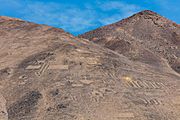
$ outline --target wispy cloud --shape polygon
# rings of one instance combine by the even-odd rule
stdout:
[[[124,2],[120,1],[110,1],[108,2],[103,3],[105,4],[100,3],[100,8],[104,11],[106,12],[115,11],[115,14],[110,15],[107,17],[105,17],[99,21],[103,22],[101,23],[104,24],[109,24],[117,21],[127,17],[137,12],[142,9],[142,8],[136,5],[132,4],[128,4]]]
[[[170,0],[157,0],[153,1],[153,4],[159,7],[156,8],[158,8],[157,11],[158,13],[166,17],[167,18],[168,18],[178,23],[180,23],[180,19],[179,15],[180,7],[179,8],[180,4],[180,1],[178,0],[172,0],[174,1]]]
[[[131,4],[128,4],[121,1],[108,1],[110,2],[105,2],[103,5],[102,3],[100,7],[104,10],[106,11],[109,10],[115,9],[125,11],[129,11],[136,10],[140,7],[139,6]]]
[[[57,2],[53,2],[26,0],[7,0],[4,5],[1,4],[0,7],[2,6],[8,6],[10,10],[16,12],[22,19],[42,24],[45,24],[65,29],[65,30],[75,34],[82,33],[86,31],[97,27],[115,22],[136,12],[140,9],[140,7],[132,4],[128,4],[120,1],[109,1],[109,0],[101,2],[94,1],[94,2],[85,3],[80,6],[76,4],[70,4]],[[3,0],[0,0],[0,2],[3,2]]]
[[[29,4],[24,12],[24,19],[30,20],[32,21],[36,21],[36,22],[50,25],[58,27],[62,27],[62,28],[71,32],[77,32],[82,31],[88,27],[94,26],[94,19],[95,15],[89,10],[82,10],[75,6],[71,6],[60,4],[50,3],[46,4],[42,3],[35,3],[33,4]]]

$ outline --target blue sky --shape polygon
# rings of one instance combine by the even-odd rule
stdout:
[[[0,16],[7,16],[14,17],[33,22],[41,24],[45,24],[56,27],[61,28],[75,35],[77,35],[96,28],[102,26],[115,22],[132,15],[138,12],[146,9],[154,11],[158,13],[179,24],[180,22],[180,0],[0,0]]]

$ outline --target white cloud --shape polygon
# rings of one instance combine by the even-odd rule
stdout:
[[[106,11],[109,10],[116,9],[125,11],[129,11],[130,9],[130,11],[139,9],[139,7],[135,5],[131,4],[129,4],[119,1],[108,1],[110,2],[106,2],[100,6],[101,8],[102,9]]]
[[[96,13],[95,13],[91,10],[88,9],[84,10],[79,9],[77,6],[68,5],[64,4],[50,3],[35,2],[37,3],[30,3],[27,5],[25,10],[20,13],[24,14],[23,19],[33,21],[39,23],[47,24],[50,25],[54,26],[59,27],[59,26],[64,29],[71,32],[79,32],[84,30],[88,28],[89,27],[95,26]]]
[[[116,22],[122,19],[130,16],[138,12],[138,11],[143,8],[141,8],[138,6],[133,4],[129,4],[119,1],[111,1],[107,2],[103,3],[105,4],[100,4],[100,8],[104,11],[108,12],[109,11],[116,10],[116,14],[112,14],[111,16],[107,17],[104,18],[99,21],[103,24],[108,24]]]
[[[109,24],[115,22],[136,12],[139,8],[138,6],[121,2],[122,1],[112,1],[106,0],[108,1],[98,2],[84,3],[84,5],[80,7],[77,5],[61,3],[51,2],[41,2],[30,0],[24,0],[26,1],[20,0],[6,0],[9,2],[5,2],[5,6],[12,7],[14,11],[21,16],[22,19],[42,24],[45,24],[65,29],[67,31],[74,33],[82,33],[93,28],[95,28],[101,25],[104,25]],[[111,12],[111,10],[116,10],[115,12]],[[0,7],[2,6],[1,4]]]

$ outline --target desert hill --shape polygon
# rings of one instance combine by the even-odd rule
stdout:
[[[161,59],[164,58],[175,71],[179,73],[180,71],[179,67],[180,65],[180,26],[177,24],[165,18],[154,12],[147,10],[140,12],[126,19],[124,19],[116,23],[102,27],[92,31],[86,33],[82,35],[79,37],[86,38],[108,48],[116,51],[128,57],[133,60],[138,61],[159,67],[159,65],[163,64]]]
[[[140,44],[136,42],[137,38],[133,37],[130,32],[124,37],[123,46],[120,42],[116,47],[104,47],[104,41],[99,42],[100,45],[86,39],[76,37],[68,33],[61,29],[55,28],[49,26],[36,24],[18,19],[6,17],[0,17],[0,103],[0,119],[5,120],[179,120],[180,116],[180,83],[180,78],[179,74],[173,71],[168,65],[165,57],[158,54],[147,47],[143,47],[145,43]],[[131,48],[141,50],[148,53],[139,57],[133,58],[134,53],[130,54]],[[107,28],[109,35],[121,35],[121,30]],[[97,34],[102,34],[103,32],[95,33],[96,38],[88,38],[91,40],[99,40]],[[144,56],[152,55],[152,61]],[[133,44],[130,43],[129,39],[133,40]],[[127,37],[127,46],[125,41]],[[178,46],[177,42],[174,45]],[[110,40],[116,40],[108,38]],[[106,30],[104,35],[106,35]]]

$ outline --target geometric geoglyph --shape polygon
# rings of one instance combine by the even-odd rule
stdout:
[[[130,77],[123,77],[123,79],[129,87],[138,88],[154,89],[159,89],[164,87],[166,86],[162,83],[156,82],[144,81],[140,81],[134,80]]]
[[[35,73],[39,76],[44,73],[47,69],[54,70],[68,70],[69,68],[69,66],[67,65],[60,65],[56,64],[50,65],[51,64],[47,61],[43,61],[42,63],[44,64],[38,65],[29,65],[25,68],[28,70],[39,70],[39,71]]]
[[[118,118],[134,118],[134,114],[130,112],[125,112],[123,113],[119,113],[117,117]]]
[[[33,70],[40,69],[41,65],[30,65],[25,68],[28,70]]]

